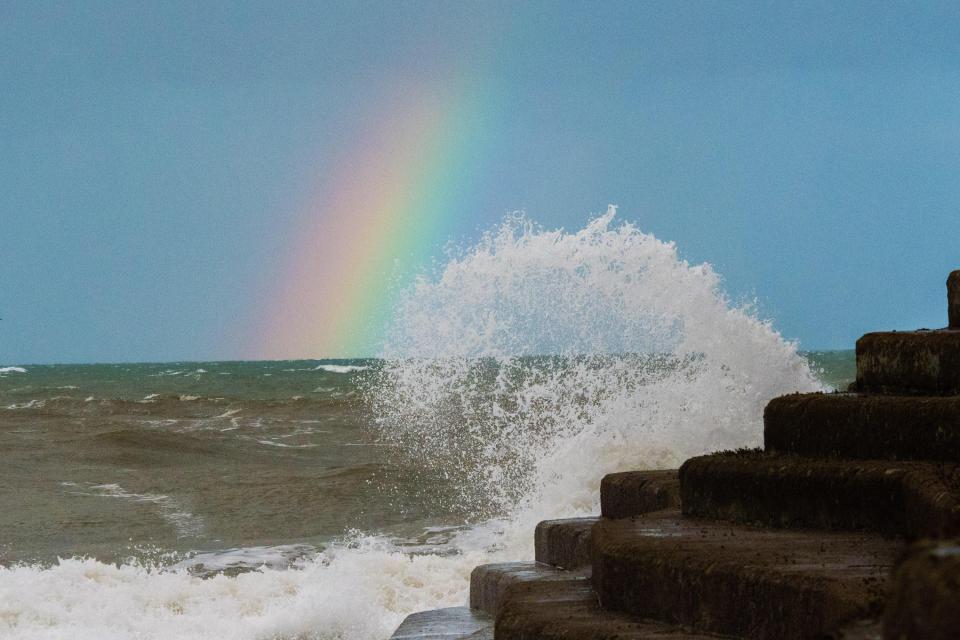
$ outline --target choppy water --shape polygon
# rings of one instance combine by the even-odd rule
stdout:
[[[0,467],[0,556],[3,562],[54,562],[57,557],[88,556],[111,562],[133,557],[145,561],[189,560],[195,553],[208,566],[280,563],[318,548],[350,528],[372,531],[417,526],[426,514],[401,494],[411,478],[386,462],[382,447],[369,431],[369,413],[360,400],[357,378],[376,362],[333,362],[190,363],[72,366],[37,366],[0,376],[0,445],[5,463]],[[260,552],[230,552],[211,557],[210,552],[262,546]],[[444,515],[431,511],[431,520]]]
[[[731,304],[709,266],[683,263],[674,247],[630,226],[615,226],[611,212],[577,233],[545,232],[521,218],[510,221],[406,292],[380,360],[0,367],[0,638],[385,638],[407,612],[465,602],[469,572],[477,563],[530,558],[533,526],[541,518],[583,515],[598,511],[598,482],[604,473],[631,468],[673,467],[691,454],[761,442],[763,405],[776,394],[845,385],[853,376],[852,352],[811,353],[810,363],[749,309]]]

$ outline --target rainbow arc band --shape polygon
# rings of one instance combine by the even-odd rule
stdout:
[[[301,213],[298,244],[291,251],[281,280],[256,328],[250,357],[273,359],[357,357],[377,354],[397,288],[409,280],[411,272],[425,266],[456,227],[458,212],[466,208],[480,186],[475,172],[490,142],[490,122],[494,111],[486,106],[494,93],[450,81],[432,88],[408,89],[377,106],[376,126],[362,132],[336,162],[336,171],[321,178],[320,195]]]

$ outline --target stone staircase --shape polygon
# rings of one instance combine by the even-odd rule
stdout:
[[[541,522],[535,533],[536,562],[481,565],[472,573],[470,606],[411,615],[392,638],[531,640],[689,640],[705,638],[943,640],[960,637],[960,270],[948,278],[948,329],[866,334],[857,343],[857,380],[847,393],[790,395],[771,400],[764,414],[764,449],[727,452],[692,458],[677,471],[642,471],[607,475],[601,483],[601,517]]]

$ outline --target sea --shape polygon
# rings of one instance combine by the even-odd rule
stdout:
[[[605,473],[636,468],[674,468],[692,454],[762,444],[762,409],[770,398],[789,392],[843,389],[854,377],[853,351],[802,352],[757,311],[755,301],[734,300],[724,292],[722,278],[708,265],[684,262],[675,246],[614,218],[612,210],[575,232],[543,230],[522,216],[510,219],[421,278],[400,295],[381,353],[375,359],[0,366],[0,639],[387,639],[407,613],[467,603],[469,574],[476,564],[533,558],[533,528],[540,519],[597,514],[599,480]]]

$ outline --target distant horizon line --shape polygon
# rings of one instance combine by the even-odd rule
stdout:
[[[0,369],[8,367],[84,366],[154,365],[169,364],[223,364],[285,362],[323,362],[373,360],[384,360],[388,359],[381,356],[359,356],[345,357],[311,357],[267,359],[219,359],[199,360],[183,359],[161,360],[75,361],[45,362],[0,362]],[[848,352],[852,352],[856,350],[852,347],[847,349],[808,349],[798,350],[799,355]],[[528,354],[520,357],[543,357],[548,354]]]

